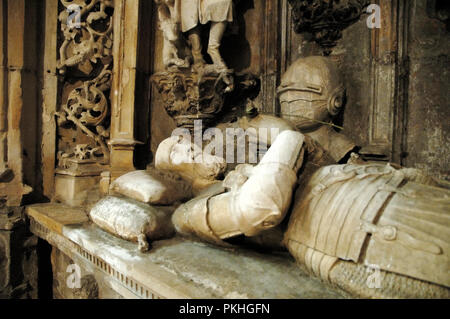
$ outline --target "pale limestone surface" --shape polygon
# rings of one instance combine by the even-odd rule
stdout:
[[[47,211],[59,211],[59,215],[65,215],[66,206],[52,204],[28,206],[27,212],[31,219],[31,229],[35,234],[44,239],[82,266],[93,271],[100,286],[107,285],[127,298],[138,298],[143,297],[134,289],[134,285],[150,290],[153,294],[162,298],[292,298],[296,299],[311,298],[342,298],[344,295],[327,287],[318,280],[309,276],[295,264],[294,260],[287,254],[263,254],[242,248],[222,249],[207,244],[185,240],[178,238],[154,242],[150,251],[146,253],[138,252],[134,243],[116,237],[102,230],[89,222],[79,223],[85,219],[85,212],[72,213],[75,221],[71,224],[66,219],[63,226],[55,231],[48,228],[52,221],[60,225],[58,214],[47,215]]]
[[[225,250],[201,243],[182,240],[178,238],[155,242],[150,252],[145,254],[137,252],[133,244],[117,238],[94,227],[86,227],[66,228],[63,235],[84,247],[124,272],[133,276],[139,281],[152,287],[152,280],[156,275],[151,269],[157,265],[158,270],[171,278],[169,282],[164,282],[176,292],[188,297],[199,298],[342,298],[340,294],[326,287],[316,279],[310,277],[295,265],[294,261],[286,255],[282,254],[278,256],[257,253],[243,249],[233,249]]]

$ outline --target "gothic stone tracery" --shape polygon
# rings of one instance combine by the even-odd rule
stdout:
[[[95,0],[91,1],[81,0],[69,1],[61,0],[61,11],[59,17],[61,34],[63,39],[59,49],[59,59],[57,67],[64,80],[62,91],[61,109],[57,114],[60,133],[58,160],[58,167],[62,169],[79,169],[83,166],[89,170],[95,170],[98,164],[109,164],[109,150],[107,144],[109,136],[109,119],[110,109],[109,92],[111,88],[113,57],[112,58],[113,6],[113,0]]]

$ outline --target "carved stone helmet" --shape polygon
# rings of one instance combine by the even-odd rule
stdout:
[[[278,89],[278,96],[280,101],[282,117],[296,125],[300,129],[312,129],[316,128],[325,122],[329,122],[332,117],[340,113],[344,105],[345,95],[345,89],[341,75],[335,63],[329,58],[321,56],[310,56],[312,57],[301,58],[293,63],[282,77],[281,84]]]

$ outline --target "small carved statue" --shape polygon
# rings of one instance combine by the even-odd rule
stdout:
[[[187,55],[184,59],[180,58],[185,50],[186,49],[181,38],[179,22],[177,19],[177,14],[174,0],[154,0],[158,6],[158,17],[160,25],[160,29],[162,30],[164,38],[163,49],[163,63],[166,68],[176,67],[179,68],[185,68],[189,67],[189,58]]]
[[[200,24],[204,24],[211,22],[208,48],[208,52],[215,66],[219,69],[228,69],[220,54],[219,50],[223,35],[226,29],[228,23],[233,21],[233,0],[182,0],[181,3],[181,29],[183,33],[187,32],[194,60],[194,64],[205,64],[204,60],[202,56],[202,48],[200,32]]]
[[[164,40],[163,47],[163,62],[166,70],[153,75],[152,80],[163,97],[164,105],[168,114],[174,118],[177,126],[193,129],[195,119],[207,122],[213,122],[217,114],[221,112],[226,96],[232,93],[235,88],[235,73],[227,67],[220,54],[219,50],[222,38],[228,23],[233,21],[234,0],[154,0],[158,6],[158,13],[160,28],[163,33]],[[202,54],[201,25],[210,23],[210,31],[208,51],[214,64],[206,64]]]
[[[161,26],[164,36],[164,61],[166,67],[175,66],[182,67],[186,67],[186,60],[180,59],[180,52],[183,51],[180,47],[181,35],[180,31],[187,35],[188,41],[190,45],[195,67],[203,67],[205,63],[202,52],[201,25],[211,23],[210,30],[208,52],[213,62],[215,69],[219,72],[228,69],[220,54],[219,50],[224,32],[225,32],[228,23],[233,21],[233,0],[154,0],[159,5],[158,14]]]

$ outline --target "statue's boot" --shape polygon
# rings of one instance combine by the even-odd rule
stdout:
[[[217,244],[223,244],[223,240],[240,235],[255,236],[280,224],[284,218],[291,204],[292,194],[297,182],[297,173],[303,162],[303,145],[304,137],[301,133],[293,131],[284,131],[276,139],[274,143],[257,166],[245,165],[239,165],[236,170],[230,173],[222,184],[216,185],[200,196],[179,207],[171,218],[178,232],[183,235],[193,236]]]
[[[202,49],[201,38],[200,29],[201,28],[197,27],[191,30],[190,30],[188,35],[189,41],[191,44],[191,49],[195,67],[196,66],[201,66],[205,64],[205,62],[202,53]]]
[[[211,25],[209,42],[208,47],[208,53],[212,60],[214,65],[220,70],[226,70],[227,66],[224,61],[220,54],[219,50],[224,33],[226,29],[227,23],[225,22],[212,22]]]

